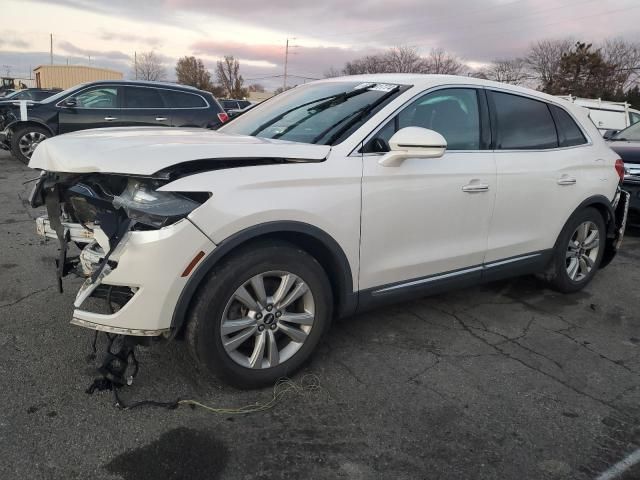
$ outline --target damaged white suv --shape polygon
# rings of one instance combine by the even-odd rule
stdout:
[[[36,149],[29,166],[43,172],[32,194],[32,206],[46,205],[48,216],[38,219],[38,232],[60,240],[59,278],[71,272],[87,278],[76,298],[72,324],[129,336],[185,337],[198,364],[240,386],[263,386],[295,371],[311,355],[333,318],[350,315],[381,304],[516,275],[540,273],[560,292],[581,290],[615,254],[623,235],[628,197],[619,187],[624,165],[606,145],[583,109],[554,97],[526,89],[464,77],[398,74],[334,78],[299,86],[260,104],[215,132],[200,129],[124,128],[90,130],[49,138]],[[80,245],[79,257],[72,257],[68,245]],[[95,299],[105,300],[106,310],[98,310]]]

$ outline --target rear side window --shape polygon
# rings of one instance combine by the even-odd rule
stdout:
[[[157,89],[140,87],[125,87],[125,94],[123,108],[164,108],[164,103]]]
[[[558,140],[554,122],[546,103],[516,95],[495,92],[491,93],[496,112],[498,133],[496,149],[546,149],[558,147]]]
[[[169,108],[203,108],[208,106],[205,101],[201,96],[194,94],[172,90],[162,90],[162,94]]]
[[[570,115],[564,110],[554,105],[549,105],[555,121],[558,135],[559,145],[561,147],[566,147],[580,145],[587,143],[587,141],[579,127]]]

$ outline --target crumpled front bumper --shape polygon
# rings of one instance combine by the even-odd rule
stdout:
[[[186,218],[169,226],[157,230],[141,231],[128,231],[109,257],[110,267],[93,282],[90,276],[77,295],[71,323],[96,330],[128,335],[147,336],[156,336],[170,333],[172,317],[180,294],[188,279],[188,275],[182,276],[194,258],[202,251],[206,256],[215,248],[215,244]],[[87,287],[93,289],[99,285],[103,287],[128,287],[135,293],[119,310],[109,314],[93,312],[83,308],[88,303],[85,297]],[[77,229],[77,224],[64,224],[71,235],[71,240],[93,241]],[[49,237],[56,236],[45,220],[38,219],[38,234]],[[101,231],[97,228],[94,233],[97,240],[100,236]]]

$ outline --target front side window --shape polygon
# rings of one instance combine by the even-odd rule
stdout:
[[[636,123],[640,122],[640,114],[634,112],[630,112],[629,114],[630,120],[630,125],[634,125]]]
[[[220,132],[316,144],[335,145],[345,139],[374,114],[406,88],[400,85],[370,82],[340,81],[326,81],[295,87],[266,101],[237,117],[219,129]]]
[[[125,87],[123,108],[139,109],[154,108],[164,108],[164,103],[160,94],[157,89],[141,87]]]
[[[498,135],[496,149],[546,149],[558,147],[558,140],[554,122],[546,103],[516,95],[497,92],[491,92],[496,114]]]
[[[566,147],[580,145],[587,143],[587,141],[579,127],[567,112],[561,108],[554,105],[549,105],[555,121],[558,135],[559,145],[561,147]]]
[[[99,87],[83,91],[75,96],[77,108],[118,108],[117,96],[118,92],[117,87]]]
[[[399,129],[412,126],[433,130],[443,135],[447,142],[447,150],[479,150],[481,146],[479,104],[476,90],[463,88],[453,88],[440,90],[426,94],[406,107],[383,127],[365,147],[364,152],[384,152],[389,151],[389,140]]]

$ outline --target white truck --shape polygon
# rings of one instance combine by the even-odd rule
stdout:
[[[588,109],[590,118],[603,135],[608,131],[612,134],[624,129],[631,125],[640,121],[640,111],[631,107],[630,103],[622,102],[604,101],[600,99],[592,99],[576,97],[569,95],[558,97]]]

